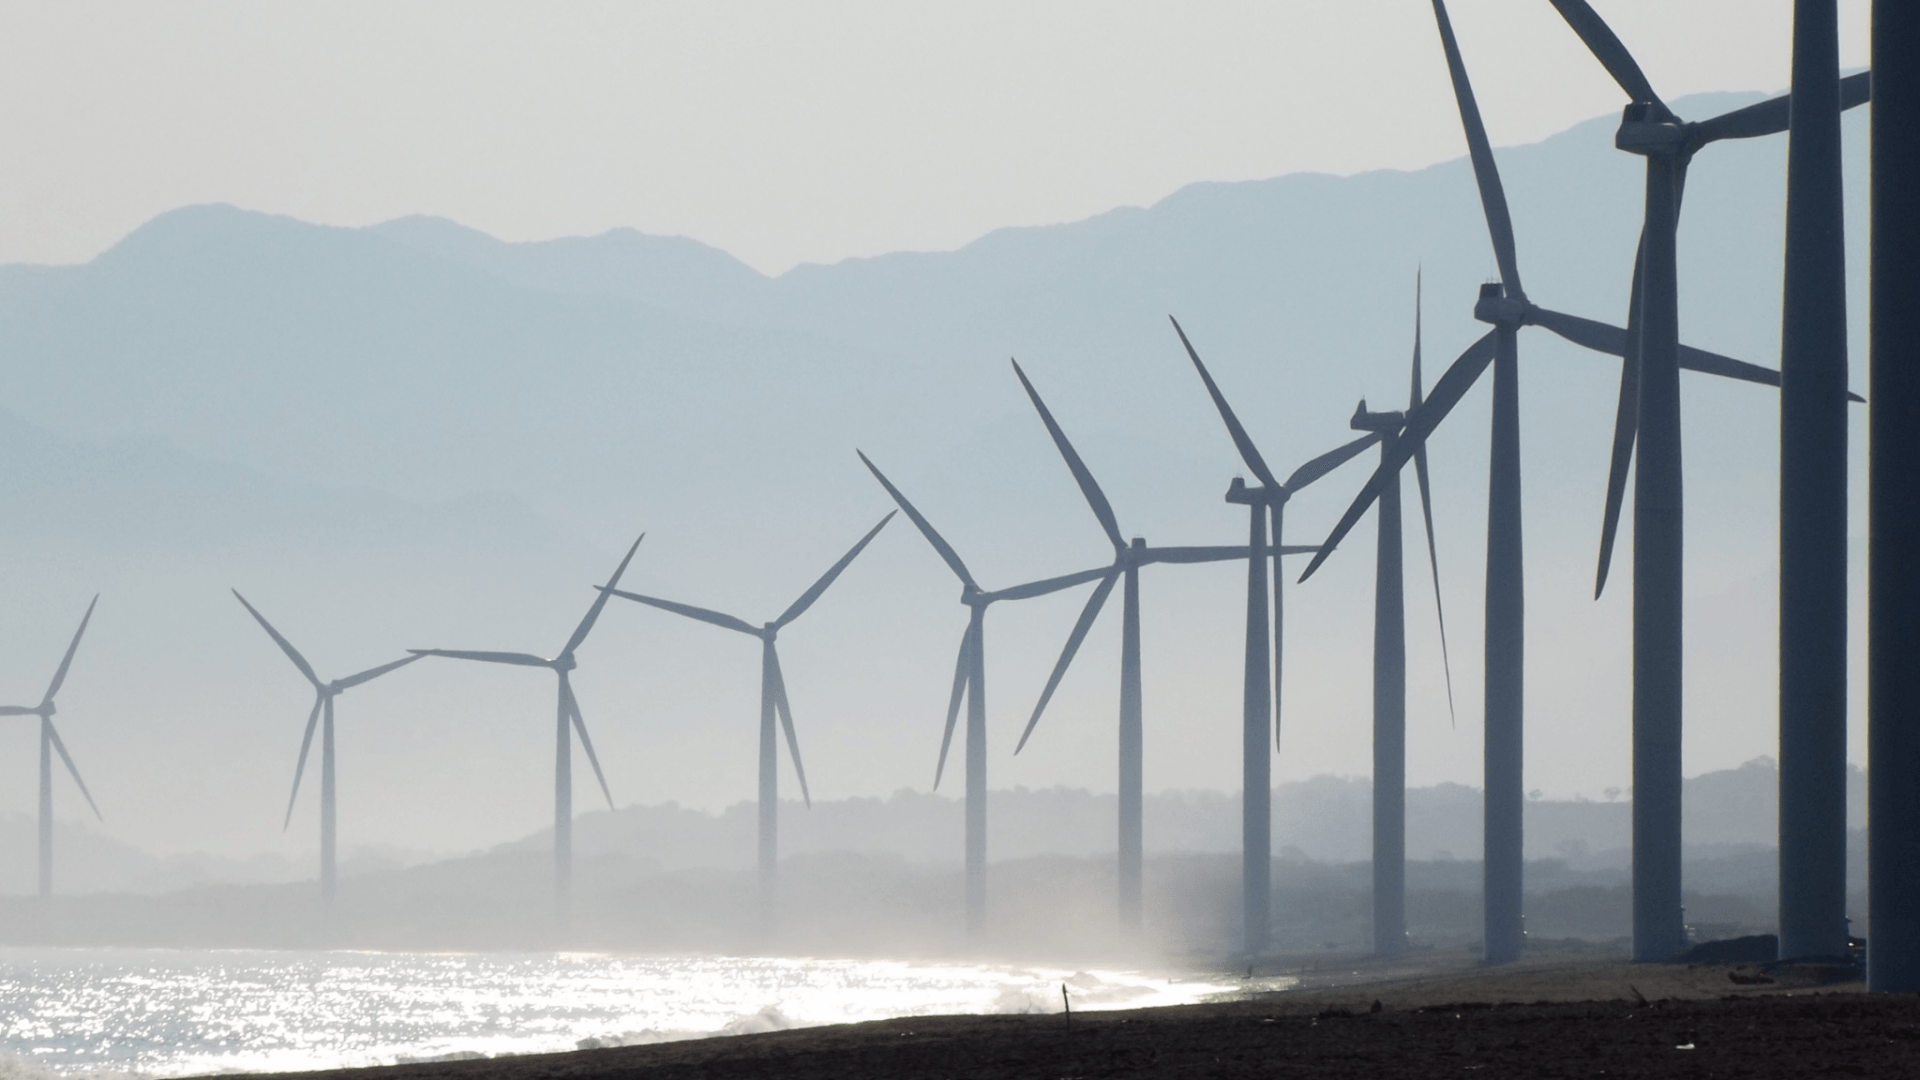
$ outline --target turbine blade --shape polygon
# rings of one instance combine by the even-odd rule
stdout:
[[[861,460],[885,488],[896,503],[906,514],[964,585],[977,587],[972,577],[956,552],[906,498],[862,452],[855,450]]]
[[[1325,475],[1379,441],[1382,437],[1379,432],[1369,432],[1329,452],[1322,454],[1302,465],[1288,478],[1285,488],[1289,493],[1296,492]]]
[[[1450,668],[1450,656],[1445,628],[1444,615],[1437,560],[1437,546],[1432,515],[1427,447],[1423,444],[1416,448],[1413,456],[1429,554],[1443,658],[1443,671],[1445,675],[1451,725],[1458,719],[1455,710]]]
[[[277,631],[237,590],[230,590],[300,671],[316,688],[320,688],[323,684],[311,666],[286,638]]]
[[[367,682],[422,658],[422,654],[414,654],[409,656],[347,677],[338,681],[333,685],[336,690],[349,689]]]
[[[1596,321],[1537,307],[1530,311],[1527,321],[1545,328],[1573,343],[1596,352],[1618,357],[1626,353],[1630,337],[1629,332],[1618,327]]]
[[[1627,479],[1637,435],[1638,364],[1623,367],[1621,386],[1611,457],[1596,578],[1595,600],[1601,596],[1609,576],[1611,557],[1615,546]]]
[[[1204,383],[1237,449],[1246,465],[1264,485],[1278,489],[1277,479],[1269,469],[1243,426],[1229,405],[1176,319],[1169,317],[1186,351]]]
[[[771,649],[774,700],[784,731],[791,759],[794,765],[806,807],[811,808],[810,793],[805,775],[784,681],[776,649]]]
[[[435,656],[484,662],[507,664],[522,666],[552,667],[551,661],[531,654],[512,652],[504,652],[434,649],[409,649],[410,653],[425,656]]]
[[[1014,370],[1093,512],[1116,550],[1123,550],[1126,545],[1109,502],[1086,466],[1016,360],[1012,362]]]
[[[1660,99],[1630,53],[1604,21],[1584,0],[1551,0],[1554,6],[1632,101],[1653,104],[1670,118],[1671,113]]]
[[[1781,378],[1779,371],[1683,345],[1679,349],[1679,368],[1765,386],[1779,387]]]
[[[694,619],[757,637],[761,636],[762,630],[734,616],[711,610],[611,588],[604,588],[604,593],[648,605]]]
[[[1443,1],[1432,1],[1465,134],[1484,212],[1506,294],[1511,299],[1524,300],[1524,292],[1520,284],[1511,217],[1486,133]]]
[[[283,823],[283,831],[290,826],[290,821],[303,775],[304,768],[322,709],[326,699],[325,694],[318,694],[305,728],[297,763],[285,819]]]
[[[1539,307],[1531,308],[1527,321],[1548,329],[1567,340],[1597,352],[1618,357],[1625,357],[1631,337],[1629,331],[1608,324]],[[1778,371],[1682,344],[1679,350],[1679,366],[1683,369],[1761,385],[1779,387],[1780,376]]]
[[[1776,97],[1720,115],[1693,125],[1693,139],[1701,145],[1725,139],[1740,139],[1766,136],[1787,131],[1790,118],[1790,95],[1783,94]]]
[[[1629,329],[1626,335],[1627,349],[1623,361],[1610,463],[1596,578],[1595,599],[1602,595],[1610,570],[1610,563],[1616,539],[1629,470],[1637,437],[1637,419],[1640,376],[1640,321],[1642,294],[1642,259],[1637,254],[1629,301]]]
[[[1336,525],[1299,579],[1304,582],[1327,559],[1390,482],[1397,482],[1399,470],[1457,404],[1492,361],[1495,349],[1495,331],[1490,331],[1468,347],[1439,379],[1422,407],[1409,415],[1401,435],[1384,455],[1381,464]]]
[[[957,657],[955,674],[933,789],[938,790],[954,732],[963,695],[968,686],[975,625],[979,620],[983,609],[975,608]]]
[[[1171,546],[1145,549],[1141,563],[1194,564],[1241,560],[1248,558],[1248,545],[1232,546]],[[1319,545],[1269,545],[1263,550],[1266,557],[1317,553],[1320,549]]]
[[[1021,751],[1035,728],[1041,716],[1102,608],[1119,577],[1120,571],[1116,568],[1108,574],[1090,596],[1070,635],[1016,748],[1015,755]]]
[[[1177,546],[1147,549],[1143,561],[1149,563],[1192,564],[1247,559],[1249,549],[1247,545],[1234,546]]]
[[[610,810],[615,809],[613,800],[575,697],[571,690],[570,683],[562,677],[561,691],[573,725],[605,796]]]
[[[1871,101],[1871,71],[1862,71],[1841,79],[1840,86],[1841,110],[1848,110]]]
[[[1697,147],[1724,139],[1741,139],[1766,136],[1786,131],[1790,123],[1790,95],[1783,94],[1773,98],[1720,115],[1693,125],[1691,139]],[[1866,103],[1871,99],[1871,72],[1859,72],[1840,80],[1840,108],[1845,111]]]
[[[788,625],[806,611],[833,583],[839,576],[887,524],[896,512],[890,511],[841,558],[775,621],[774,627],[778,629]]]
[[[1692,160],[1692,155],[1681,155],[1676,159],[1674,167],[1674,220],[1678,221],[1684,202],[1686,183]]]
[[[1281,559],[1273,554],[1270,578],[1271,590],[1271,606],[1268,612],[1272,627],[1271,640],[1272,655],[1273,749],[1276,754],[1281,752],[1281,729],[1284,712],[1285,626],[1284,613],[1285,589]],[[1269,536],[1278,541],[1284,532],[1284,502],[1270,502],[1267,507]]]
[[[1423,305],[1422,300],[1422,271],[1416,270],[1416,310],[1415,331],[1411,367],[1411,385],[1408,410],[1409,414],[1420,407],[1424,396],[1422,369],[1422,338],[1421,334]]]
[[[56,671],[43,698],[42,706],[51,703],[67,677],[71,663],[99,598],[97,593],[91,602]]]
[[[0,706],[0,717],[11,716],[38,715],[38,709],[30,707],[18,706]]]
[[[1110,572],[1111,566],[1086,570],[1016,586],[985,595],[992,601],[1027,599],[1049,594],[1104,577]]]
[[[47,721],[47,730],[54,747],[91,808],[99,819],[104,819],[68,751],[58,733],[50,718]]]
[[[597,621],[607,602],[608,594],[602,590],[596,596],[591,606],[559,655],[568,657],[582,644]],[[607,585],[609,589],[617,586],[645,536],[644,531],[635,541],[618,565]]]

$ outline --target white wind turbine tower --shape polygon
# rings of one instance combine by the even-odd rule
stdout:
[[[321,837],[319,881],[323,903],[331,906],[336,890],[336,809],[334,717],[334,698],[343,692],[419,659],[418,653],[338,680],[323,683],[303,656],[235,589],[234,595],[312,685],[317,695],[304,732],[283,829],[289,825],[309,752],[317,726],[321,726],[322,740],[320,831]]]
[[[51,720],[56,711],[54,699],[67,677],[71,663],[98,599],[97,593],[88,608],[40,703],[34,706],[0,706],[0,716],[37,716],[40,720],[38,831],[38,892],[41,897],[51,896],[52,887],[52,777],[51,754],[57,752],[98,819],[100,812]]]
[[[737,617],[714,610],[611,588],[608,593],[759,639],[762,645],[758,807],[758,849],[761,896],[761,931],[763,940],[771,940],[776,919],[778,807],[776,716],[784,731],[790,757],[807,807],[811,803],[776,643],[779,633],[809,609],[895,515],[891,511],[776,619],[757,627]]]
[[[571,734],[576,730],[611,810],[614,804],[570,684],[570,672],[577,666],[575,652],[589,634],[609,599],[611,589],[616,587],[644,537],[644,533],[637,538],[558,655],[551,658],[515,652],[432,649],[408,650],[418,655],[431,655],[489,663],[548,668],[556,672],[558,683],[556,746],[554,843],[557,905],[563,916],[568,906],[571,881],[572,768],[571,761]]]

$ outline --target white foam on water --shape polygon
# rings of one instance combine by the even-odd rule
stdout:
[[[1189,1003],[1237,987],[1146,972],[856,960],[509,953],[445,954],[337,952],[0,948],[0,1080],[74,1080],[135,1075],[165,1077],[240,1071],[293,1071],[626,1045],[917,1015],[1060,1012],[1064,983],[1075,1011]]]

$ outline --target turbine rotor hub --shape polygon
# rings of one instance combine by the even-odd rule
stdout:
[[[577,663],[572,653],[567,653],[551,661],[551,665],[556,671],[564,673],[573,670],[577,667]]]

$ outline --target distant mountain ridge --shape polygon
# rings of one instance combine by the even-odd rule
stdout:
[[[411,216],[362,229],[331,228],[217,206],[164,213],[85,267],[7,267],[0,275],[0,361],[18,409],[71,434],[157,433],[212,456],[261,455],[282,473],[324,483],[455,491],[508,484],[552,510],[565,493],[522,473],[483,477],[405,433],[410,425],[471,452],[474,427],[434,404],[436,391],[523,439],[578,407],[592,415],[629,401],[673,436],[687,431],[647,399],[732,378],[736,391],[763,382],[768,392],[731,397],[750,425],[772,422],[806,403],[881,434],[931,430],[964,439],[970,416],[1017,414],[1019,404],[980,376],[1010,353],[1070,359],[1068,386],[1149,370],[1177,376],[1162,313],[1178,312],[1219,363],[1258,354],[1342,357],[1341,365],[1253,373],[1255,394],[1275,401],[1289,427],[1309,418],[1324,386],[1367,386],[1404,362],[1412,271],[1422,266],[1430,286],[1436,371],[1446,350],[1489,257],[1464,160],[1420,170],[1189,185],[1148,209],[1122,208],[1073,224],[998,230],[951,253],[906,253],[798,267],[773,280],[697,241],[617,230],[598,236],[509,245],[445,220]],[[1633,160],[1588,151],[1612,129],[1606,118],[1501,154],[1532,292],[1578,313],[1621,322],[1639,197]],[[1683,247],[1689,338],[1765,363],[1777,328],[1696,296],[1704,278],[1711,298],[1778,271],[1747,255],[1778,245],[1721,234],[1772,213],[1780,185],[1759,162],[1778,157],[1778,139],[1717,147],[1697,165]],[[1122,410],[1111,421],[1161,438],[1167,426],[1145,400],[1118,400],[1097,394]],[[348,438],[434,462],[422,472],[386,470]],[[889,421],[888,414],[931,393],[961,406]],[[289,392],[335,421],[330,430],[285,411]],[[1682,103],[1692,112],[1720,111],[1750,96],[1708,95]],[[557,383],[596,388],[600,403],[544,391]],[[315,436],[297,457],[272,442],[295,431]],[[1765,309],[1778,301],[1765,286],[1743,291]],[[782,425],[804,448],[820,433]]]

